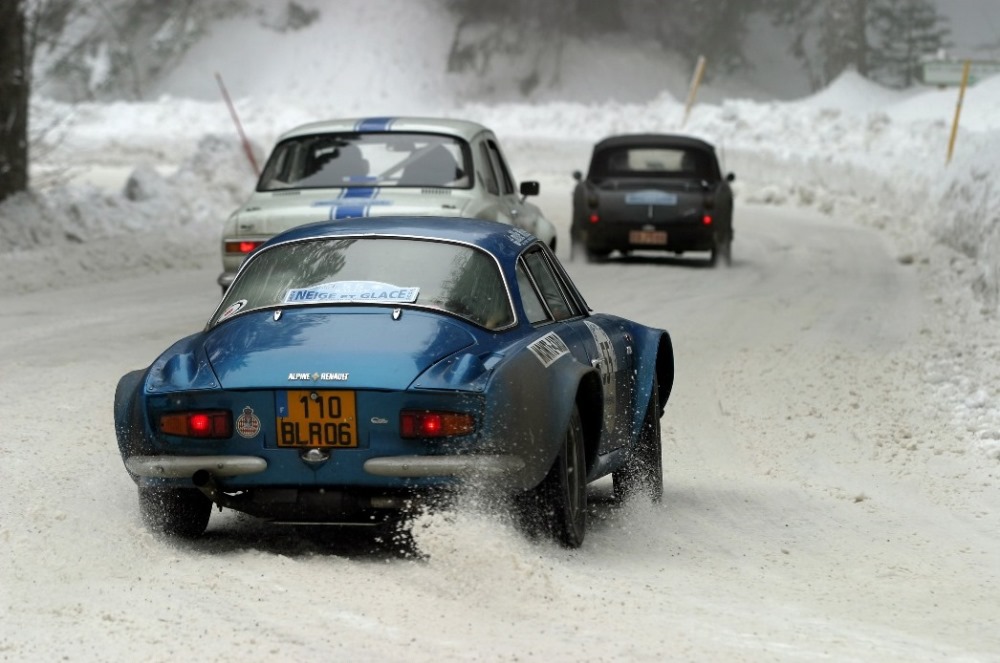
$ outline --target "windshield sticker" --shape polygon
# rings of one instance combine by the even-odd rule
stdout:
[[[511,228],[506,234],[507,238],[516,246],[522,246],[532,241],[533,235],[522,229],[518,228]]]
[[[542,364],[546,368],[552,364],[560,357],[569,353],[569,349],[561,337],[553,331],[544,336],[529,345],[528,348]]]
[[[678,202],[678,198],[676,194],[655,190],[644,190],[640,191],[632,192],[626,194],[625,199],[626,204],[631,205],[654,205],[675,206]]]
[[[248,302],[246,299],[242,299],[235,302],[225,309],[219,317],[217,321],[218,323],[236,314],[246,306]]]
[[[402,287],[385,283],[370,281],[341,281],[316,285],[305,288],[290,289],[285,295],[284,302],[289,304],[319,302],[354,302],[352,301],[383,303],[412,303],[416,301],[419,293],[419,287]]]

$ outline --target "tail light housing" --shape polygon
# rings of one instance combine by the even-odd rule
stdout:
[[[713,219],[712,215],[708,214],[704,214],[702,220],[703,225],[708,226],[712,225],[713,221]]]
[[[400,413],[400,436],[405,439],[426,438],[440,438],[470,434],[475,431],[475,419],[471,414],[454,412],[418,410],[405,410]]]
[[[184,437],[208,439],[223,439],[232,437],[232,413],[226,410],[209,410],[207,411],[195,411],[173,412],[161,414],[159,418],[159,431],[164,434]]]
[[[226,254],[245,255],[250,253],[263,244],[264,240],[227,240],[224,244],[224,250]]]

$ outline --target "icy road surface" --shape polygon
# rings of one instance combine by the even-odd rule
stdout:
[[[491,516],[465,511],[422,518],[412,532],[421,558],[349,532],[318,535],[271,527],[228,513],[214,515],[206,537],[194,543],[152,537],[139,525],[135,491],[117,455],[111,415],[115,381],[128,370],[146,365],[174,340],[203,326],[217,300],[215,256],[207,251],[204,267],[0,298],[0,542],[5,552],[0,571],[0,660],[218,660],[543,661],[1000,660],[1000,518],[997,511],[995,462],[971,456],[932,401],[921,372],[926,356],[940,350],[941,319],[910,265],[901,264],[879,234],[805,212],[738,206],[733,267],[706,268],[695,253],[681,259],[653,256],[593,265],[573,261],[568,267],[592,306],[669,329],[676,348],[677,379],[664,422],[665,503],[611,504],[609,483],[593,485],[590,530],[583,548],[573,552],[524,537]],[[549,187],[549,203],[565,210],[569,192],[568,183]],[[567,211],[554,217],[566,237]]]

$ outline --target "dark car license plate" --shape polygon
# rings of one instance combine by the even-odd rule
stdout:
[[[277,422],[277,441],[279,447],[324,447],[353,448],[358,446],[358,435],[356,427],[356,411],[355,392],[349,391],[303,390],[278,391],[276,404]]]
[[[629,242],[634,245],[665,245],[667,242],[667,231],[656,231],[634,230],[629,232]]]

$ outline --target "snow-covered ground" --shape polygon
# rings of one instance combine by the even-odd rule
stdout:
[[[723,101],[696,105],[684,126],[683,101],[665,91],[642,103],[465,104],[441,71],[448,41],[421,38],[448,27],[418,2],[397,18],[407,31],[385,29],[374,3],[349,1],[306,30],[279,35],[248,19],[221,27],[178,68],[153,102],[67,105],[36,97],[33,103],[35,193],[0,204],[0,431],[0,537],[10,560],[0,568],[0,656],[6,660],[167,660],[196,651],[209,658],[399,660],[1000,660],[1000,402],[1000,189],[992,182],[1000,151],[1000,78],[984,81],[966,93],[953,161],[945,158],[958,95],[955,90],[888,91],[849,73],[815,96],[792,102]],[[427,519],[414,534],[426,561],[369,551],[367,543],[280,533],[223,513],[202,544],[177,544],[149,537],[136,522],[134,491],[117,458],[109,409],[117,376],[147,363],[173,340],[200,327],[215,303],[220,223],[254,183],[225,107],[208,93],[216,70],[224,74],[260,158],[281,130],[320,117],[417,113],[463,117],[487,123],[501,136],[518,178],[542,181],[541,207],[567,236],[572,169],[585,167],[591,142],[614,132],[686,130],[716,142],[737,179],[735,267],[706,271],[667,261],[570,266],[591,305],[670,329],[677,347],[678,383],[665,423],[667,499],[662,511],[639,503],[620,509],[601,501],[607,487],[595,486],[592,536],[573,554],[524,539],[491,518],[468,512]],[[351,59],[339,61],[302,44],[327,43],[348,17],[357,22]],[[655,75],[641,58],[631,82]]]

